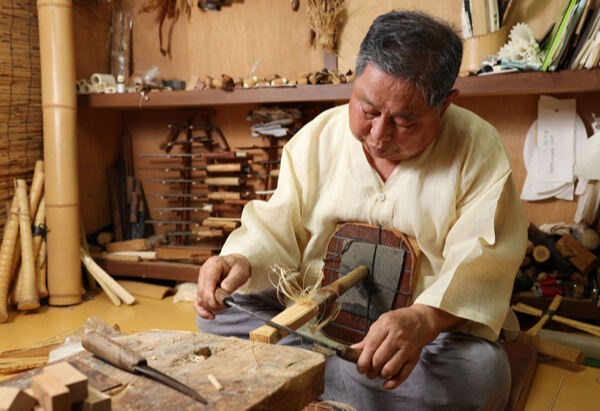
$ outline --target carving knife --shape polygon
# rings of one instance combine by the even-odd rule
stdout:
[[[250,310],[249,310],[235,302],[232,296],[221,288],[219,286],[215,292],[215,297],[220,304],[229,307],[233,307],[244,312],[249,315],[254,317],[275,328],[297,336],[303,340],[326,348],[335,352],[340,357],[348,361],[356,363],[358,360],[362,351],[352,348],[346,344],[333,345],[296,331],[288,327],[276,323],[265,317]]]
[[[137,373],[158,381],[168,386],[189,396],[195,400],[207,405],[208,401],[195,390],[154,368],[147,365],[147,360],[137,353],[113,341],[107,337],[97,332],[91,332],[84,335],[82,343],[84,348],[103,360],[119,368],[133,373]]]

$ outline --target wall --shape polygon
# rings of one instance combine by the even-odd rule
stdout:
[[[298,72],[319,70],[323,65],[323,52],[308,45],[308,25],[304,1],[300,1],[300,11],[293,12],[288,1],[256,0],[234,3],[218,12],[193,9],[190,17],[181,18],[174,24],[172,32],[172,57],[164,57],[159,53],[156,13],[141,13],[142,0],[124,0],[123,5],[134,13],[133,48],[133,70],[142,72],[156,65],[164,77],[188,80],[193,73],[201,78],[207,75],[216,76],[225,73],[235,76],[247,76],[256,60],[260,59],[255,73],[260,76],[274,73],[293,78]],[[109,162],[116,156],[119,127],[128,130],[134,136],[134,154],[158,152],[158,145],[166,133],[169,122],[184,120],[190,113],[178,110],[151,110],[142,112],[128,111],[119,116],[118,112],[88,113],[86,121],[89,125],[82,128],[81,142],[109,139],[108,149],[104,146],[106,158],[98,166],[97,172],[103,172]],[[513,165],[516,184],[520,191],[526,175],[522,158],[523,143],[528,129],[536,117],[538,96],[464,97],[458,99],[458,104],[473,110],[496,126],[503,137]],[[354,67],[354,58],[362,38],[373,18],[391,8],[424,10],[459,26],[461,0],[434,1],[396,0],[381,1],[348,0],[339,42],[339,67],[343,70]],[[232,146],[253,144],[245,116],[254,106],[217,107],[215,122],[222,130]],[[524,202],[527,219],[537,224],[558,221],[571,222],[577,202],[548,200],[540,202]],[[107,59],[99,58],[104,46],[102,38],[92,41],[95,64],[91,64],[89,51],[82,50],[78,73],[96,71],[108,65]],[[597,93],[577,95],[579,113],[588,126],[592,111],[600,112]],[[91,226],[98,227],[111,220],[104,190],[100,186],[96,195],[82,198],[82,202],[96,198],[102,203]],[[109,133],[94,127],[94,118],[110,119]],[[151,176],[138,168],[135,175],[142,180]],[[87,29],[87,38],[93,40],[94,30]],[[147,192],[156,191],[157,187],[145,186]],[[141,164],[139,157],[135,157],[134,162]],[[99,178],[90,178],[88,180],[99,182]],[[84,192],[90,189],[82,186]]]

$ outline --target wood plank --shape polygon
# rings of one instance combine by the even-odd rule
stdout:
[[[148,331],[132,335],[119,337],[118,342],[139,353],[147,359],[150,365],[192,387],[208,400],[209,404],[202,407],[202,410],[245,409],[300,410],[323,392],[325,358],[320,354],[292,347],[255,343],[241,339],[221,337],[209,334],[174,331]],[[120,370],[86,352],[82,352],[67,358],[68,361],[77,360],[121,382],[125,388],[110,392],[113,409],[196,409],[199,404],[189,397],[153,380]],[[32,371],[3,381],[0,385],[27,385],[31,379]],[[212,373],[225,389],[218,391],[205,377]]]
[[[97,260],[99,265],[112,276],[147,278],[194,282],[197,281],[199,266],[191,264],[164,262],[134,262],[103,260]]]

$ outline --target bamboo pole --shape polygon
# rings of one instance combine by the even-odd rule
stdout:
[[[76,103],[72,0],[37,0],[40,47],[43,119],[45,175],[46,179],[46,210],[48,230],[47,243],[48,256],[47,269],[49,296],[49,305],[69,305],[81,302],[81,279],[79,225],[79,198],[77,174]]]
[[[17,199],[13,198],[10,211],[10,215],[4,230],[3,240],[0,249],[0,323],[4,322],[8,319],[7,302],[9,287],[12,277],[14,250],[19,229],[18,208]]]
[[[19,224],[20,228],[19,233],[21,241],[21,272],[19,284],[15,294],[17,305],[19,310],[33,310],[39,308],[39,298],[37,294],[37,287],[35,279],[36,277],[31,228],[31,216],[29,208],[29,203],[27,195],[27,185],[24,179],[16,180],[15,196],[17,197],[19,208]]]

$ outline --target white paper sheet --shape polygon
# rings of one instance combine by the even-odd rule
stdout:
[[[574,182],[573,175],[571,181],[566,183],[562,182],[555,182],[541,181],[536,178],[536,172],[537,158],[539,151],[536,145],[536,136],[538,128],[538,120],[535,120],[530,127],[525,140],[524,149],[523,153],[525,166],[527,170],[527,176],[521,194],[521,199],[529,201],[541,200],[553,197],[568,200],[573,200]],[[578,162],[582,146],[587,140],[587,134],[584,123],[580,117],[576,115],[575,128],[575,142],[577,149],[577,160]]]
[[[537,181],[569,183],[573,182],[573,171],[575,160],[575,120],[576,116],[574,99],[557,99],[547,96],[540,96],[538,108],[537,147],[538,155],[536,156],[535,171]]]
[[[600,180],[600,133],[596,133],[585,141],[581,146],[577,148],[577,154],[575,168],[575,174],[581,179],[587,179]]]

